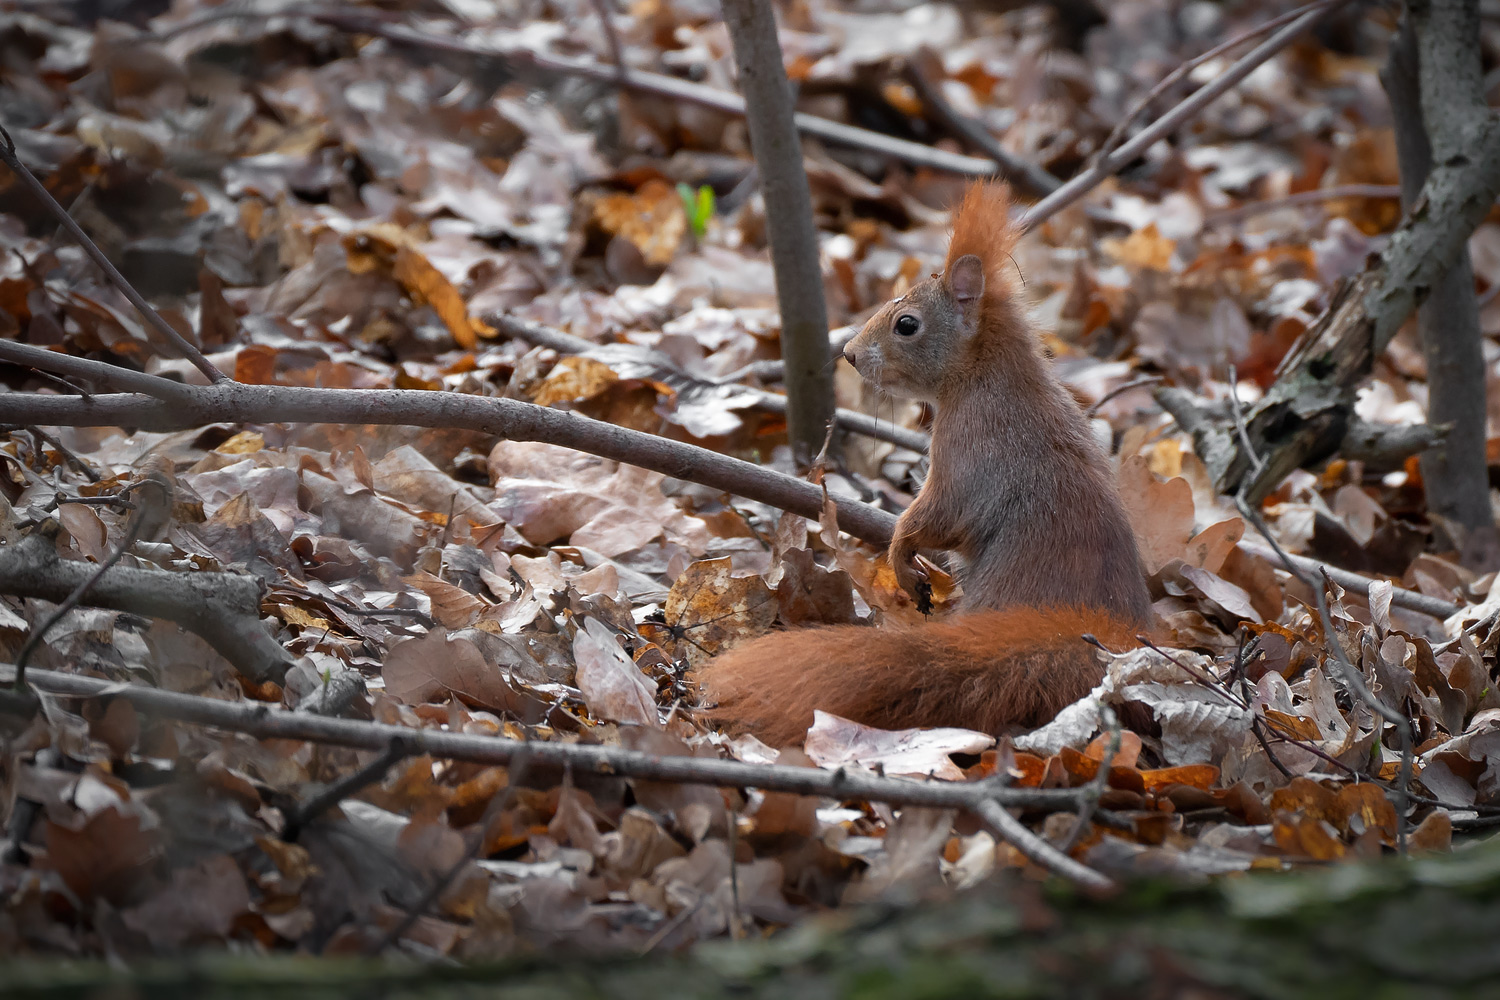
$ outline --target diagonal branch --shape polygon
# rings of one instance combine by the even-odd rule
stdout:
[[[226,381],[229,377],[217,369],[199,350],[163,319],[160,315],[120,273],[72,217],[20,160],[12,136],[0,125],[0,160],[15,174],[22,184],[39,202],[47,207],[95,264],[122,293],[152,329],[157,332],[212,383]]]
[[[160,376],[135,371],[120,366],[78,357],[36,346],[0,339],[0,360],[23,366],[78,378],[119,391],[141,393],[168,402],[186,401],[188,394],[183,384]]]
[[[219,422],[275,424],[285,422],[397,425],[471,429],[508,439],[544,442],[635,465],[815,519],[822,515],[823,491],[809,482],[700,447],[628,429],[577,414],[513,400],[455,393],[406,390],[345,390],[231,383],[209,387],[182,386],[183,399],[169,403],[138,394],[67,397],[36,394],[0,394],[0,423],[66,426],[135,426],[153,430],[179,430]],[[889,543],[896,519],[892,514],[849,497],[831,496],[840,530],[863,541],[882,546]],[[1396,605],[1444,617],[1456,608],[1398,587],[1392,600]],[[36,348],[26,348],[38,367],[73,358]],[[1346,586],[1368,587],[1368,580],[1349,573]]]
[[[1100,183],[1146,152],[1154,144],[1179,128],[1314,26],[1333,9],[1334,5],[1310,10],[1250,51],[1221,75],[1195,92],[1149,126],[1024,212],[1018,220],[1022,230],[1030,230],[1077,200]]]
[[[1379,256],[1371,259],[1363,273],[1334,292],[1330,305],[1284,362],[1278,380],[1246,416],[1247,431],[1265,466],[1255,474],[1247,452],[1237,441],[1211,440],[1212,426],[1203,426],[1193,435],[1201,444],[1218,489],[1227,494],[1242,492],[1253,503],[1265,498],[1290,471],[1332,455],[1347,426],[1355,387],[1408,318],[1459,260],[1470,236],[1500,194],[1500,118],[1487,107],[1479,71],[1477,3],[1447,0],[1440,3],[1412,3],[1410,11],[1419,49],[1422,101],[1433,150],[1433,166],[1419,195]]]
[[[515,400],[455,393],[406,390],[351,390],[226,383],[214,386],[184,386],[184,398],[170,403],[139,394],[100,394],[88,398],[0,392],[0,422],[66,426],[132,426],[153,430],[179,430],[222,421],[257,424],[300,423],[376,424],[470,429],[508,439],[556,444],[656,471],[817,519],[823,510],[823,491],[812,483],[696,446],[632,430],[574,413]],[[834,497],[840,528],[855,537],[881,545],[889,541],[896,517],[851,498]],[[41,350],[39,366],[55,355]]]

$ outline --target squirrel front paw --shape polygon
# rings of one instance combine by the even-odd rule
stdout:
[[[932,607],[932,590],[929,573],[921,556],[914,554],[892,563],[898,587],[915,598],[917,609],[924,614],[930,614]]]

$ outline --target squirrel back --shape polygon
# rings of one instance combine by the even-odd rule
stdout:
[[[1114,648],[1126,648],[1150,616],[1150,603],[1133,536],[1104,453],[1093,440],[1078,402],[1052,373],[1007,276],[1016,237],[1002,185],[973,184],[958,210],[945,268],[876,312],[845,350],[845,357],[876,388],[935,403],[928,481],[897,523],[887,556],[901,588],[916,594],[926,574],[914,558],[920,549],[954,551],[965,597],[961,613],[937,623],[874,629],[854,625],[776,633],[726,652],[702,668],[697,675],[715,717],[777,744],[799,739],[817,708],[880,728],[959,726],[995,733],[1007,727],[1039,725],[1096,685],[1103,672],[1095,650],[1081,637],[1089,632]]]

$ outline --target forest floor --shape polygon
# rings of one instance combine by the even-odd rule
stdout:
[[[1416,460],[1332,462],[1290,475],[1258,510],[1276,545],[1377,581],[1330,591],[1328,617],[1226,496],[1151,391],[1164,384],[1249,407],[1274,381],[1280,360],[1402,217],[1389,111],[1378,78],[1392,19],[1360,5],[1333,15],[1087,196],[1034,226],[1013,257],[1044,346],[1108,443],[1156,599],[1162,647],[1116,651],[1097,696],[1038,732],[1003,739],[955,729],[889,733],[821,714],[800,750],[727,735],[699,717],[690,671],[720,649],[783,625],[919,620],[877,547],[840,534],[835,523],[595,455],[484,430],[377,423],[206,419],[186,430],[48,424],[8,427],[0,439],[0,532],[11,551],[43,530],[63,563],[104,562],[137,532],[127,568],[248,574],[265,586],[252,616],[291,666],[274,679],[246,677],[235,651],[160,618],[84,604],[47,629],[28,666],[244,705],[265,704],[439,732],[959,782],[1007,776],[1014,789],[1081,791],[1020,812],[1028,830],[1112,879],[1321,868],[1478,840],[1500,812],[1496,575],[1464,568],[1427,508]],[[613,65],[733,93],[730,40],[711,0],[439,0],[335,5],[0,1],[0,118],[24,162],[162,316],[235,380],[255,386],[428,390],[559,408],[796,474],[773,391],[780,322],[744,119],[703,102],[618,86]],[[145,959],[209,950],[500,959],[552,947],[646,955],[719,938],[757,938],[871,901],[972,887],[1004,870],[1028,885],[1046,872],[962,808],[629,778],[312,738],[186,724],[107,689],[103,698],[43,693],[40,713],[15,715],[0,744],[0,955]],[[950,208],[985,149],[951,127],[955,114],[1034,170],[1064,180],[1087,166],[1136,107],[1146,124],[1255,43],[1206,60],[1148,102],[1153,86],[1188,60],[1291,9],[1276,3],[1115,2],[1097,24],[1071,24],[1048,8],[796,0],[785,6],[782,44],[801,110],[947,156],[803,139],[832,327],[849,328],[941,264]],[[203,385],[13,175],[0,166],[0,334],[6,340]],[[840,364],[838,405],[878,417],[887,439],[853,434],[821,475],[828,492],[899,512],[922,477],[923,407],[873,394]],[[1425,365],[1410,328],[1381,357],[1356,406],[1362,419],[1399,426],[1425,420]],[[1500,215],[1469,240],[1488,360],[1500,352]],[[55,605],[16,584],[0,600],[0,659],[10,663]],[[171,514],[146,531],[110,497],[153,478],[171,487]],[[6,365],[11,392],[73,396],[78,380]],[[1407,722],[1394,725],[1345,682],[1347,667]],[[318,791],[354,776],[335,806],[306,810]],[[1484,21],[1485,60],[1500,58],[1500,22]]]

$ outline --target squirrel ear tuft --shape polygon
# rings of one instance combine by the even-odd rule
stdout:
[[[985,280],[983,263],[977,255],[969,254],[956,259],[946,272],[945,280],[949,290],[959,305],[966,311],[977,304],[984,294]]]

